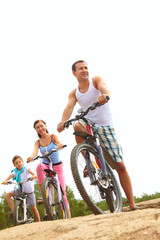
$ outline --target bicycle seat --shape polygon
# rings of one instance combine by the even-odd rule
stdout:
[[[56,175],[58,173],[50,169],[44,169],[45,172],[50,176]]]
[[[93,136],[85,132],[79,131],[75,131],[73,134],[77,136],[81,137],[87,140],[88,143],[92,143],[95,142],[96,139],[95,136]]]

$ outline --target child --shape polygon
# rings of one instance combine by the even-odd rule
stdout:
[[[18,182],[23,181],[29,178],[30,178],[31,181],[28,181],[23,184],[23,193],[24,191],[27,195],[27,203],[30,205],[35,216],[36,221],[39,222],[40,220],[39,212],[38,211],[36,205],[36,201],[34,191],[34,186],[33,182],[31,182],[35,177],[35,175],[28,167],[24,166],[24,163],[21,157],[17,155],[15,156],[14,156],[12,160],[13,164],[16,168],[10,172],[12,173],[2,182],[7,185],[7,181],[12,178]],[[6,193],[5,197],[12,211],[9,215],[9,217],[13,217],[14,204],[12,199],[10,198],[19,195],[19,188],[15,190],[14,190],[11,192]]]

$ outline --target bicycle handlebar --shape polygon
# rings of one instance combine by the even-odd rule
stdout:
[[[75,118],[68,120],[64,123],[64,128],[70,127],[68,126],[72,124],[72,122],[82,119],[84,120],[84,116],[88,114],[87,113],[91,110],[92,110],[96,109],[99,105],[100,106],[104,105],[97,102],[94,103],[88,107],[89,108],[85,111],[81,111],[78,116],[77,114],[75,117]],[[110,99],[109,96],[106,96],[106,99],[109,100]]]
[[[54,152],[56,152],[63,149],[65,147],[67,147],[67,145],[63,145],[63,147],[61,148],[54,148],[48,153],[44,155],[38,155],[31,160],[34,161],[38,159],[39,158],[46,158],[52,154]]]
[[[16,185],[23,184],[31,179],[29,178],[25,180],[18,183],[19,182],[7,181],[7,185],[10,184],[15,184]],[[5,184],[3,182],[0,184]]]

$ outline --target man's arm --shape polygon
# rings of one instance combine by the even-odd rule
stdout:
[[[110,92],[105,81],[104,81],[102,77],[98,76],[97,76],[93,78],[93,83],[94,87],[102,93],[103,94],[99,96],[97,100],[100,104],[104,104],[104,103],[108,102],[108,99],[107,101],[106,96],[110,97]]]
[[[77,100],[76,99],[76,89],[74,90],[70,93],[68,98],[68,102],[63,112],[61,121],[58,125],[57,127],[57,131],[60,132],[64,130],[64,124],[70,117],[72,113]]]

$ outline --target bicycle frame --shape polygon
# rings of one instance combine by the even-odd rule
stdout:
[[[49,168],[50,171],[47,170],[49,169],[44,169],[44,170],[47,174],[47,177],[52,178],[55,183],[57,188],[58,198],[60,204],[61,206],[62,197],[60,189],[60,184],[58,179],[56,175],[58,174],[52,170],[52,163],[50,157],[48,156],[47,158],[49,162]],[[48,186],[48,194],[51,196],[52,193],[50,188]],[[49,203],[51,207],[52,205],[51,201],[50,203]],[[51,199],[50,197],[49,199]],[[62,209],[62,206],[61,207]]]
[[[102,170],[103,176],[107,176],[107,171],[106,166],[104,162],[104,159],[101,147],[100,146],[99,140],[96,134],[95,136],[96,142],[93,142],[93,143],[95,146],[99,154],[99,159],[96,158],[96,162],[97,164],[95,165],[95,162],[94,164],[95,166],[98,165],[99,169],[101,168]],[[88,124],[87,125],[87,130],[89,134],[93,136],[93,134],[91,126]]]
[[[91,126],[88,120],[83,118],[83,120],[85,120],[87,132],[87,137],[83,136],[84,140],[85,138],[84,142],[89,143],[90,143],[90,138],[91,140],[93,139],[92,144],[94,144],[95,147],[99,155],[99,159],[95,157],[94,158],[95,160],[91,159],[93,160],[90,159],[88,154],[86,150],[84,153],[84,157],[85,157],[88,170],[89,176],[91,183],[91,184],[95,184],[97,182],[94,179],[93,173],[92,170],[92,164],[96,167],[97,171],[102,171],[102,178],[105,179],[106,179],[108,174],[107,171],[103,155],[101,147],[99,141],[98,136],[95,134],[93,134]],[[74,134],[80,136],[80,135],[75,132]],[[91,137],[93,136],[93,138]],[[91,162],[92,160],[92,163]]]

